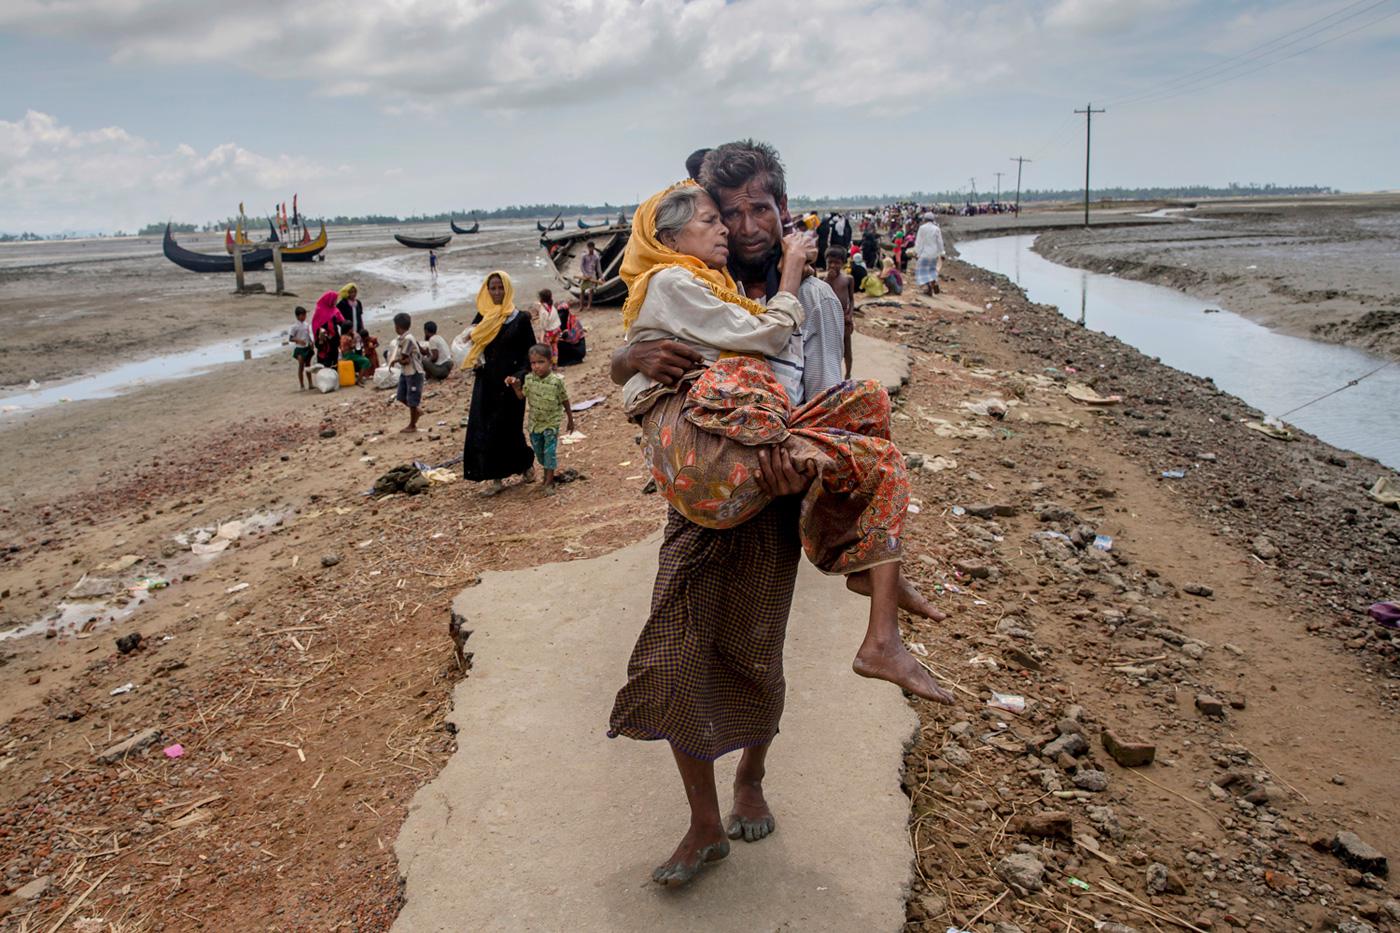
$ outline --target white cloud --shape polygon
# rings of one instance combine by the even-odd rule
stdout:
[[[117,62],[151,64],[220,63],[312,82],[323,95],[375,95],[385,108],[399,113],[461,103],[488,110],[553,108],[588,99],[684,91],[697,107],[726,106],[764,102],[803,100],[835,91],[836,103],[898,112],[942,92],[986,81],[1005,71],[1003,56],[1034,26],[1031,0],[968,6],[951,0],[514,0],[408,0],[353,4],[338,0],[244,0],[236,5],[167,0],[10,0],[0,10],[0,29],[80,39],[106,49]]]
[[[1154,18],[1169,10],[1178,10],[1184,5],[1174,0],[1057,0],[1046,13],[1045,20],[1049,27],[1070,31],[1103,34],[1123,33],[1154,24]]]
[[[116,126],[84,131],[62,124],[52,115],[31,110],[15,122],[0,120],[0,230],[131,229],[161,218],[197,221],[229,215],[241,199],[255,205],[289,197],[290,192],[334,173],[309,161],[285,155],[267,156],[227,142],[202,153],[183,143],[165,150]]]

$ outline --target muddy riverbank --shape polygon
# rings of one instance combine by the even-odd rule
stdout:
[[[1358,347],[1392,359],[1400,359],[1400,218],[1400,195],[1359,195],[1322,198],[1207,202],[1177,215],[1174,223],[1154,227],[1051,231],[1039,236],[1036,251],[1055,262],[1176,288],[1289,334]]]

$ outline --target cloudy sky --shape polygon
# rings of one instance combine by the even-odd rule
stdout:
[[[1015,184],[1012,156],[1027,155],[1026,186],[1068,188],[1083,182],[1083,119],[1070,112],[1090,101],[1109,110],[1095,119],[1094,182],[1105,185],[1264,182],[1331,185],[1351,191],[1399,187],[1400,0],[628,0],[5,0],[0,6],[0,231],[114,230],[170,218],[199,222],[228,215],[242,199],[259,208],[297,192],[311,214],[407,213],[554,201],[632,201],[680,175],[685,154],[700,146],[752,134],[773,141],[788,162],[791,191],[812,195],[956,189],[975,177],[979,191]]]

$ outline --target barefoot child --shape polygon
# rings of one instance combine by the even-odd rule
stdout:
[[[868,628],[852,666],[859,675],[890,681],[920,696],[951,704],[953,699],[904,647],[897,624],[900,604],[937,616],[900,576],[901,538],[910,489],[902,455],[890,438],[890,399],[877,382],[841,382],[794,410],[768,359],[780,357],[806,316],[796,297],[806,266],[807,234],[792,234],[784,239],[778,292],[765,307],[740,294],[727,270],[727,233],[713,199],[691,181],[656,194],[638,209],[621,269],[630,291],[622,313],[628,341],[679,340],[696,349],[709,365],[668,387],[637,373],[624,388],[625,411],[642,425],[643,442],[653,477],[671,506],[692,522],[707,528],[727,529],[753,518],[770,503],[756,482],[760,449],[784,448],[814,479],[803,498],[799,531],[808,558],[825,573],[846,575],[848,588],[872,598]]]
[[[853,279],[843,272],[845,253],[840,247],[831,247],[825,252],[826,270],[825,280],[836,294],[842,306],[843,316],[843,356],[845,377],[850,380],[853,366],[853,351],[852,347],[854,296],[855,285]]]
[[[561,422],[565,422],[569,433],[574,432],[574,421],[563,377],[554,372],[550,354],[550,347],[544,344],[535,344],[528,352],[530,368],[523,381],[514,376],[506,377],[505,383],[513,389],[517,397],[526,400],[528,405],[528,432],[535,457],[543,470],[543,490],[546,495],[554,495],[556,491],[554,477],[557,466],[557,441]]]
[[[403,434],[417,432],[417,424],[421,414],[420,409],[424,379],[421,348],[411,333],[411,315],[400,311],[394,317],[393,321],[397,337],[398,354],[395,361],[402,367],[395,398],[409,408],[410,418],[408,425],[402,429]]]
[[[304,389],[309,388],[309,381],[305,375],[306,369],[313,357],[314,351],[310,326],[307,320],[307,312],[304,307],[296,306],[294,313],[297,322],[288,331],[288,341],[294,345],[293,356],[298,362],[298,374],[299,388]]]

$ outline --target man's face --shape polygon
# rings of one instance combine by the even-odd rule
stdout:
[[[764,188],[765,178],[757,177],[742,187],[718,191],[721,219],[729,232],[729,246],[740,263],[755,264],[762,261],[780,242],[782,234],[782,216],[786,211],[786,198],[780,203]]]

